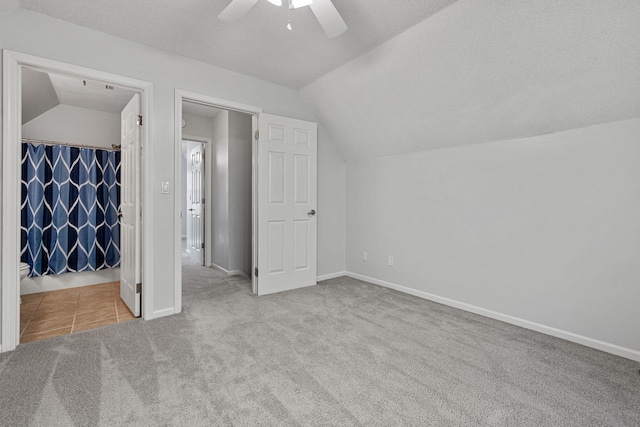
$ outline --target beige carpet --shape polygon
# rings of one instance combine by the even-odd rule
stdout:
[[[294,425],[540,426],[640,426],[640,364],[577,345],[344,277],[325,282],[315,287],[259,298],[251,295],[248,281],[225,277],[211,269],[192,265],[184,267],[184,313],[152,321],[138,320],[72,335],[21,345],[16,351],[0,355],[0,426],[125,426]]]

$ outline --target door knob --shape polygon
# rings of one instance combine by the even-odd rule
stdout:
[[[187,210],[189,211],[193,211],[196,209],[191,208],[189,209]]]
[[[316,211],[312,209],[312,211],[311,209],[308,213],[308,216],[314,216],[316,213]]]

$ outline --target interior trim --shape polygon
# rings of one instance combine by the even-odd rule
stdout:
[[[347,272],[347,276],[353,278],[422,298],[431,301],[500,321],[579,344],[612,354],[636,361],[640,362],[640,351],[638,351],[613,344],[594,339],[559,329],[487,309],[451,299],[428,293],[404,286],[352,272]]]
[[[2,220],[0,231],[1,252],[0,269],[1,281],[0,288],[1,302],[0,319],[2,351],[11,351],[19,344],[19,287],[20,203],[6,203],[12,200],[19,201],[20,187],[20,145],[7,142],[21,140],[21,67],[105,81],[139,92],[142,98],[142,113],[145,117],[142,128],[142,145],[144,152],[142,159],[142,250],[141,266],[143,289],[142,315],[143,319],[153,318],[153,258],[153,216],[152,207],[154,150],[148,149],[153,138],[152,130],[153,116],[153,83],[26,54],[5,49],[2,53],[3,64],[2,111],[3,124],[2,155]]]

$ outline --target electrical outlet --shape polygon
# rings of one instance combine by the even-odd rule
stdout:
[[[367,262],[368,260],[368,255],[366,251],[363,251],[362,254],[362,260],[363,262]]]
[[[393,256],[389,256],[388,259],[388,266],[393,266],[394,264],[394,258]]]

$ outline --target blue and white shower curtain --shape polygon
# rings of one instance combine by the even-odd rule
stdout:
[[[120,266],[120,232],[117,214],[120,204],[120,153],[104,150],[56,145],[50,146],[22,143],[21,260],[30,264],[31,277],[69,272],[91,271]]]

